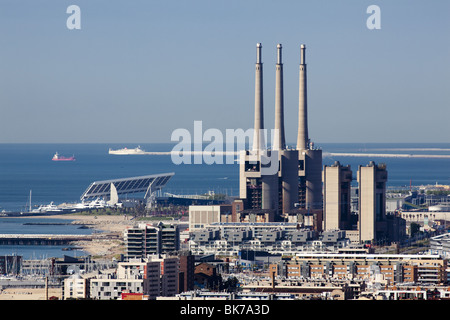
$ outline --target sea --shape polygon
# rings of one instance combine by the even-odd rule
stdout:
[[[97,143],[85,144],[12,144],[0,144],[0,211],[27,211],[40,205],[70,203],[80,202],[80,197],[90,184],[95,181],[174,172],[173,176],[162,192],[184,195],[198,195],[212,192],[238,197],[239,189],[239,162],[229,163],[224,158],[223,163],[175,164],[169,153],[175,145],[170,143],[116,144]],[[337,161],[344,165],[350,165],[355,176],[359,165],[367,165],[370,161],[387,164],[388,188],[406,188],[423,185],[450,185],[450,143],[318,143],[314,146],[323,150],[323,165],[330,165]],[[49,222],[50,219],[1,217],[0,222],[0,233],[40,233],[85,234],[91,232],[90,229],[79,229],[70,225],[45,225],[38,222]],[[0,246],[0,255],[16,254],[21,255],[26,259],[53,257],[61,257],[69,254],[60,246]],[[108,149],[133,148],[139,146],[147,152],[161,152],[161,154],[141,155],[108,155]],[[51,161],[56,152],[64,156],[74,156],[77,161]],[[392,155],[420,155],[423,157],[397,157]],[[71,252],[71,255],[83,255],[83,252]],[[30,225],[31,219],[37,223]],[[439,157],[426,157],[428,155]]]

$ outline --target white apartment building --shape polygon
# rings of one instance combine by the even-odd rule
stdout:
[[[89,289],[88,280],[80,276],[81,275],[77,273],[64,280],[64,299],[84,299],[88,297],[89,296],[88,287]]]

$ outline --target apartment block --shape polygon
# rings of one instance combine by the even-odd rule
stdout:
[[[137,258],[144,258],[148,255],[160,254],[164,254],[177,251],[180,247],[180,233],[178,227],[175,225],[167,225],[160,223],[155,225],[147,224],[141,224],[136,227],[126,229],[124,232],[124,238],[126,246],[126,259]]]
[[[387,285],[399,283],[433,284],[433,285],[446,284],[448,281],[447,273],[448,261],[437,255],[365,254],[361,253],[357,254],[333,253],[299,253],[286,263],[286,277],[296,277],[298,274],[293,267],[301,266],[301,275],[306,278],[368,280],[377,275],[382,277]]]
[[[89,280],[82,277],[77,273],[64,280],[63,293],[63,299],[84,299],[89,297]]]
[[[386,166],[383,164],[376,165],[372,160],[367,166],[359,166],[357,175],[357,179],[359,186],[359,217],[358,226],[360,237],[360,242],[370,241],[375,241],[388,238],[387,232],[386,209],[386,191],[387,173]]]
[[[337,160],[332,166],[324,166],[323,175],[324,210],[324,230],[333,230],[337,229],[342,230],[348,230],[352,228],[351,213],[351,194],[352,172],[350,166],[342,166]]]

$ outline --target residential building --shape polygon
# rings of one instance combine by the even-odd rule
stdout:
[[[337,160],[332,166],[324,166],[323,175],[324,209],[324,230],[333,230],[337,229],[342,230],[351,230],[353,222],[351,218],[351,194],[352,172],[350,166],[342,166]]]
[[[162,223],[159,223],[154,225],[148,224],[140,224],[136,227],[126,229],[124,232],[124,237],[126,248],[126,259],[137,258],[144,258],[148,255],[172,253],[179,250],[180,246],[180,232],[177,225],[166,225]]]
[[[64,280],[63,299],[85,299],[90,296],[89,291],[89,280],[83,277],[79,273],[75,273],[68,278]]]
[[[331,253],[297,253],[294,257],[286,262],[288,266],[285,266],[286,276],[298,276],[297,272],[290,273],[287,271],[298,270],[291,267],[293,266],[301,268],[301,275],[305,278],[336,279],[341,278],[357,280],[368,280],[376,274],[380,274],[388,285],[399,283],[431,284],[436,285],[448,283],[447,270],[448,266],[448,262],[439,255],[420,255],[384,254],[365,254],[361,253],[357,254]]]
[[[350,241],[347,239],[344,231],[334,230],[330,230],[319,234],[309,229],[299,227],[298,223],[274,223],[226,223],[212,224],[209,228],[201,230],[194,231],[190,233],[189,247],[193,254],[204,254],[237,255],[241,251],[249,250],[258,251],[265,251],[271,253],[293,254],[304,251],[319,251],[324,250],[337,252],[340,249],[350,245]]]

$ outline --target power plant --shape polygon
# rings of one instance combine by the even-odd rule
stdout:
[[[350,209],[351,199],[351,184],[353,180],[351,166],[343,166],[337,161],[334,165],[322,167],[322,150],[314,147],[308,135],[307,73],[306,56],[306,47],[303,43],[300,47],[298,116],[297,148],[287,148],[284,123],[285,115],[283,77],[282,44],[277,45],[277,57],[275,65],[275,119],[271,146],[264,128],[262,45],[258,42],[255,75],[255,96],[254,137],[252,150],[241,151],[240,160],[239,199],[234,204],[234,211],[240,211],[238,216],[235,212],[233,222],[285,222],[296,223],[300,226],[307,225],[317,231],[344,230],[353,243],[361,243],[386,239],[397,240],[401,237],[405,224],[398,217],[386,214],[385,199],[387,172],[384,164],[376,165],[372,160],[367,167],[359,166],[357,174],[358,190],[358,208],[355,213]],[[270,167],[276,170],[266,170]]]
[[[298,124],[297,149],[287,148],[285,135],[284,120],[285,113],[284,102],[282,44],[277,44],[277,60],[275,66],[275,120],[271,146],[267,148],[265,138],[264,127],[262,44],[258,43],[257,48],[255,75],[255,103],[253,148],[241,154],[240,165],[240,197],[244,208],[243,213],[248,215],[251,221],[297,221],[304,218],[306,213],[319,219],[316,223],[321,224],[322,197],[322,151],[314,148],[308,137],[307,114],[307,87],[306,74],[305,45],[301,45],[300,50]],[[275,165],[279,168],[274,173],[268,173],[263,170],[269,165]],[[279,163],[268,163],[268,159]]]

